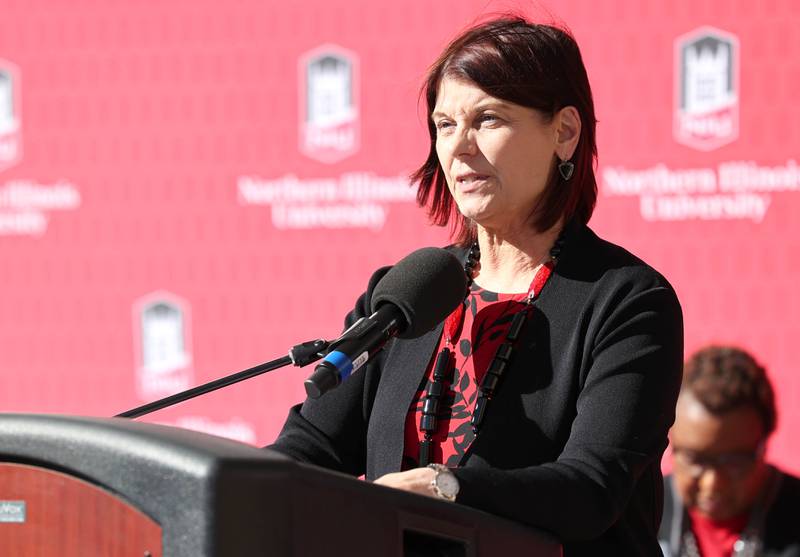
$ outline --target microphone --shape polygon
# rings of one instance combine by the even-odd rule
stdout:
[[[376,310],[368,317],[362,317],[331,344],[328,353],[304,384],[308,396],[315,399],[339,385],[383,348],[389,339],[395,336],[406,339],[416,338],[428,332],[447,317],[464,299],[467,287],[466,277],[462,265],[454,255],[442,248],[421,248],[408,255],[391,268],[374,288],[370,306]]]

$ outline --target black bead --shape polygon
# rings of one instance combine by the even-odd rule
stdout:
[[[477,433],[482,424],[485,414],[489,399],[486,396],[480,395],[476,401],[471,420],[471,424],[474,432]]]
[[[444,391],[444,387],[443,383],[436,381],[429,383],[427,391],[427,396],[435,398],[441,397]]]
[[[427,439],[420,442],[420,446],[419,467],[426,467],[430,462],[430,454],[432,446],[432,441]]]
[[[498,349],[496,353],[495,357],[506,361],[510,360],[513,353],[513,345],[508,342],[504,342]]]
[[[426,415],[437,415],[439,410],[439,398],[429,397],[425,399],[422,412]]]
[[[451,351],[447,348],[443,348],[437,357],[434,372],[434,380],[440,381],[446,379],[449,373],[449,366],[451,355]]]
[[[527,320],[527,310],[524,310],[517,313],[514,317],[510,328],[507,337],[506,337],[508,341],[512,342],[516,341],[524,326]]]
[[[507,361],[496,358],[492,360],[486,374],[495,375],[499,377],[503,375],[508,365]]]
[[[436,429],[436,416],[433,415],[423,414],[420,420],[420,430],[433,433]]]
[[[498,375],[487,373],[482,380],[481,389],[483,391],[489,396],[493,395],[499,383],[500,378]]]

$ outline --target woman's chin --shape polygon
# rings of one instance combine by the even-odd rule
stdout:
[[[513,235],[521,230],[526,228],[524,224],[524,220],[509,211],[470,211],[460,210],[463,216],[474,223],[480,228],[495,234],[502,236],[506,236]]]
[[[496,217],[496,211],[490,210],[490,208],[484,205],[466,203],[458,206],[460,212],[465,218],[474,222],[480,226],[485,227],[490,224]]]

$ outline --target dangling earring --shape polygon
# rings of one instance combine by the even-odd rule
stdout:
[[[567,159],[561,161],[558,165],[558,170],[560,174],[565,181],[569,181],[573,175],[575,166],[574,167],[574,163]]]

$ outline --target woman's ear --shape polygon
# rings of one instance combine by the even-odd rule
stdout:
[[[581,127],[581,121],[580,116],[576,108],[572,106],[566,106],[557,112],[554,118],[556,137],[556,154],[560,160],[570,160],[574,153],[580,137]]]

